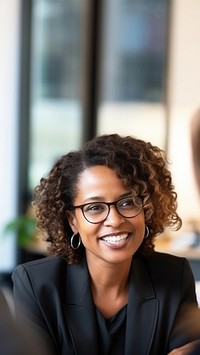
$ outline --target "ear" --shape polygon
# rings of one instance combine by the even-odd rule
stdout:
[[[75,215],[75,213],[71,211],[68,210],[66,213],[66,216],[68,220],[70,226],[73,232],[73,233],[77,233],[78,231],[77,225],[77,221]]]

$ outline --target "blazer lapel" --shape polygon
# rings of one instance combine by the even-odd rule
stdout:
[[[129,297],[127,312],[126,336],[125,345],[125,355],[141,355],[145,354],[146,355],[150,354],[150,351],[155,330],[158,316],[158,301],[155,297],[154,291],[146,268],[144,262],[143,258],[137,257],[133,258],[132,268],[130,276]]]
[[[125,350],[125,355],[146,355],[150,354],[151,347],[154,336],[158,315],[158,301],[155,296],[151,281],[148,274],[143,258],[136,255],[133,259],[130,276],[129,297],[127,311]],[[98,339],[96,331],[96,318],[90,286],[88,270],[84,259],[80,264],[67,266],[66,278],[66,294],[65,317],[72,339],[74,353],[78,355],[83,355],[92,353],[94,355],[98,354]]]
[[[67,271],[67,277],[66,284],[67,290],[66,295],[65,316],[71,335],[74,348],[75,354],[82,355],[93,353],[94,355],[98,353],[98,344],[96,330],[95,308],[94,308],[90,286],[89,280],[89,276],[86,264],[84,260],[80,264],[72,265],[68,266]]]

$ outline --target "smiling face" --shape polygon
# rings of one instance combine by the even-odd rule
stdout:
[[[86,251],[86,257],[94,260],[94,258],[108,263],[122,263],[132,259],[133,254],[136,252],[142,242],[144,237],[145,223],[143,209],[136,217],[128,218],[124,217],[118,213],[114,205],[111,205],[109,214],[103,222],[95,224],[88,222],[84,217],[80,208],[76,208],[74,213],[68,211],[68,219],[71,227],[74,233],[79,233]],[[105,166],[93,166],[95,167],[87,168],[81,175],[78,184],[78,192],[74,201],[74,206],[90,203],[99,202],[114,202],[123,198],[131,196],[132,191],[126,188],[122,180],[118,178],[115,172],[111,169]]]

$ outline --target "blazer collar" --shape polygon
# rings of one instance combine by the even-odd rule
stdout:
[[[148,355],[150,352],[151,345],[155,330],[158,313],[158,301],[155,297],[154,291],[152,285],[143,257],[134,255],[130,274],[129,297],[127,312],[126,337],[125,344],[125,355],[139,355],[143,354]],[[89,275],[84,257],[80,264],[75,264],[66,266],[66,300],[65,313],[66,319],[73,341],[75,354],[82,355],[91,353],[91,348],[93,355],[98,354],[98,348],[96,326],[95,308],[93,304],[92,294],[90,286]]]
[[[81,263],[66,266],[66,297],[65,314],[66,322],[70,331],[73,344],[74,348],[73,350],[73,354],[80,355],[90,354],[92,349],[92,354],[98,354],[98,343],[96,329],[96,323],[95,308],[93,303],[91,287],[90,286],[89,275],[86,263],[85,258],[82,258]]]
[[[158,301],[155,294],[148,271],[145,264],[145,260],[146,259],[139,255],[133,257],[133,259],[130,276],[129,295],[127,311],[126,339],[125,344],[125,355],[139,355],[143,354],[147,355],[150,354],[151,347],[154,336],[155,331],[158,317]]]

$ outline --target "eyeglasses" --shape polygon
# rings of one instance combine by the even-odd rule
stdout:
[[[85,219],[89,222],[95,224],[97,224],[105,221],[108,216],[110,212],[110,206],[114,205],[116,209],[119,214],[123,217],[127,218],[131,218],[135,217],[141,212],[142,208],[142,202],[140,198],[131,196],[116,201],[114,202],[93,202],[76,206],[73,206],[73,209],[80,208],[82,212]]]

